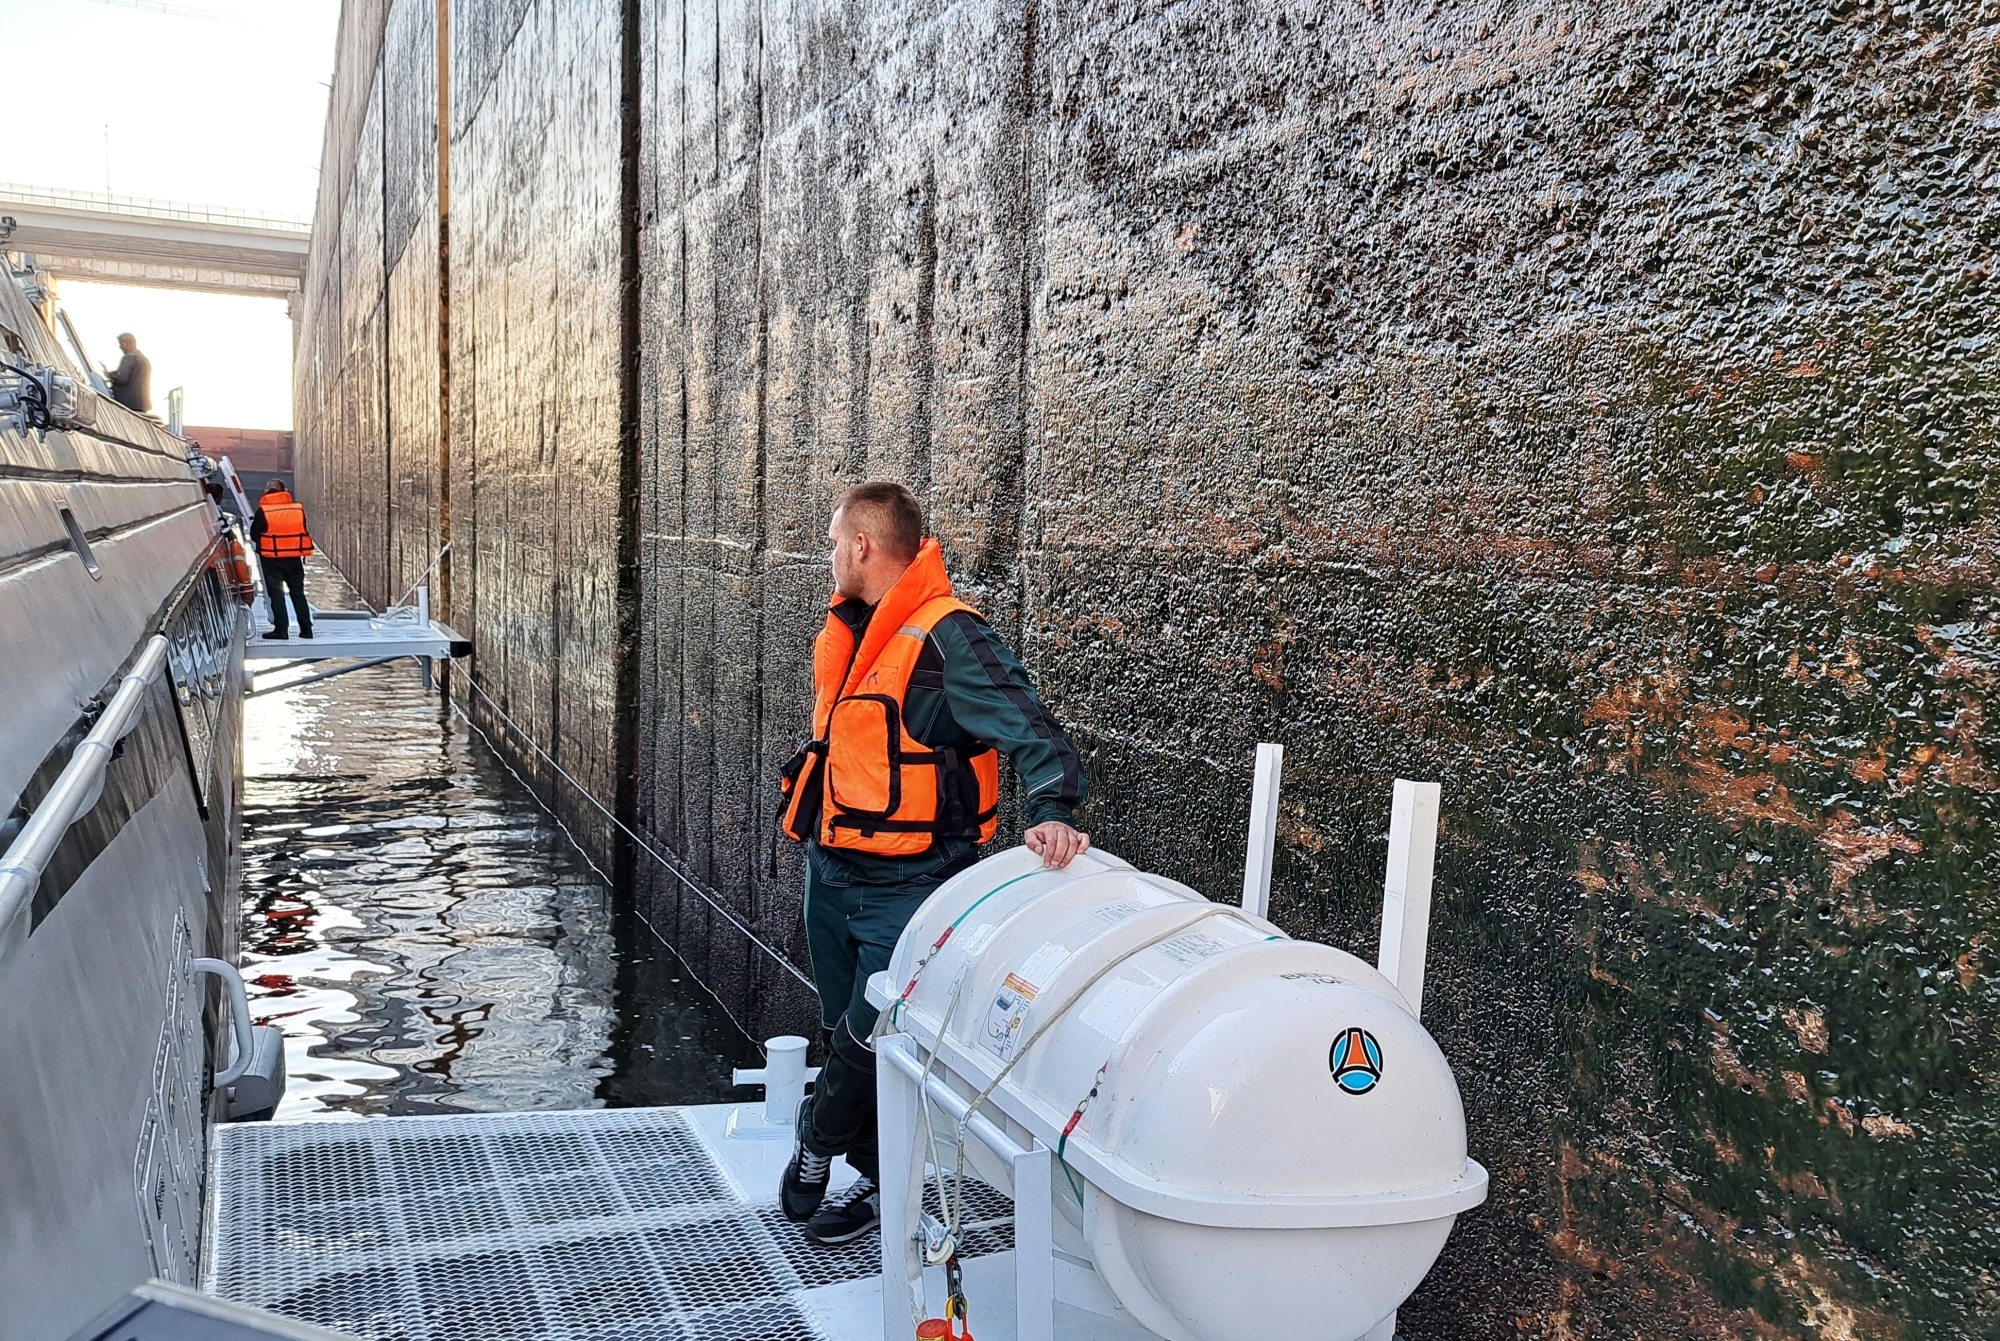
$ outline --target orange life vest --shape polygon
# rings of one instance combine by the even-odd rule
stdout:
[[[920,856],[940,837],[964,837],[987,843],[996,832],[999,779],[997,752],[983,743],[966,750],[930,748],[910,734],[904,707],[910,681],[930,632],[948,615],[972,608],[954,599],[936,540],[927,538],[909,569],[875,609],[858,648],[849,624],[831,609],[814,648],[814,737],[786,764],[781,784],[787,799],[779,815],[784,833],[800,842],[812,837],[824,847],[889,856]]]
[[[280,490],[261,496],[260,505],[265,521],[265,529],[257,543],[259,555],[266,558],[301,558],[314,552],[312,540],[306,528],[304,509],[287,491]]]

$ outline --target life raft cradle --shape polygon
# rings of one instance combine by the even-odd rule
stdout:
[[[1200,1194],[1192,1198],[1116,1160],[1070,1142],[1067,1152],[1018,1096],[1003,1091],[1006,1069],[976,1097],[966,1095],[991,1068],[987,1061],[973,1066],[960,1040],[946,1037],[949,1014],[944,1022],[917,1023],[876,1039],[882,1083],[882,1327],[884,1336],[908,1335],[921,1263],[955,1228],[919,1209],[912,1182],[928,1175],[919,1116],[928,1104],[945,1124],[989,1151],[1012,1177],[1015,1216],[1014,1299],[1018,1341],[1054,1341],[1056,1302],[1114,1317],[1128,1316],[1096,1263],[1058,1249],[1050,1195],[1067,1168],[1130,1207],[1201,1225],[1247,1227],[1370,1227],[1449,1218],[1485,1200],[1486,1171],[1468,1158],[1463,1175],[1446,1185],[1372,1194],[1281,1198]],[[1417,1011],[1421,1008],[1439,797],[1438,784],[1396,780],[1377,972]],[[1283,747],[1266,743],[1259,745],[1241,909],[1261,920],[1267,908]],[[868,1000],[886,1012],[907,1003],[915,978],[899,997],[893,968],[869,978]],[[1359,1341],[1388,1341],[1396,1335],[1394,1311],[1367,1328]],[[1195,901],[1201,917],[1231,914],[1235,909]],[[1058,1017],[1089,989],[1087,984],[1056,1009]],[[1041,1032],[1040,1026],[1015,1056],[1028,1052]],[[952,1170],[934,1170],[942,1182]]]

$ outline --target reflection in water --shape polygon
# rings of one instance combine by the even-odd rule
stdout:
[[[286,1031],[289,1084],[278,1118],[511,1110],[715,1101],[730,1097],[728,1068],[753,1063],[757,1053],[644,930],[622,927],[598,875],[479,736],[421,685],[413,663],[405,661],[258,698],[246,704],[243,882],[246,916],[243,962],[258,1019]],[[329,570],[313,572],[315,605],[359,605]]]

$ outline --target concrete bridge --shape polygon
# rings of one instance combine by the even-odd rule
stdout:
[[[58,278],[270,297],[290,297],[300,290],[310,239],[310,223],[297,218],[143,199],[0,183],[0,221],[11,218],[14,228],[0,240],[5,249],[33,254],[40,269]]]

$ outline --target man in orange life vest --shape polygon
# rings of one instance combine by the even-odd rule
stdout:
[[[885,968],[909,917],[944,880],[973,863],[996,829],[1000,753],[1004,753],[1022,782],[1027,845],[1048,867],[1063,868],[1090,843],[1069,821],[1087,786],[1077,751],[1037,697],[1022,666],[975,611],[955,600],[936,540],[926,538],[916,498],[899,483],[873,482],[851,487],[836,503],[829,534],[835,593],[815,646],[813,738],[785,768],[782,828],[807,847],[805,915],[814,979],[832,1048],[812,1094],[800,1111],[796,1150],[781,1182],[781,1208],[819,1243],[849,1242],[879,1223],[875,1055],[869,1043],[878,1014],[864,996],[867,977]],[[832,1157],[845,1156],[858,1178],[833,1198],[826,1197]]]
[[[280,641],[289,638],[289,623],[283,593],[289,588],[292,609],[296,611],[302,640],[314,638],[310,609],[305,591],[303,559],[314,552],[302,505],[294,500],[281,478],[268,480],[249,531],[257,547],[274,628],[263,637]]]

